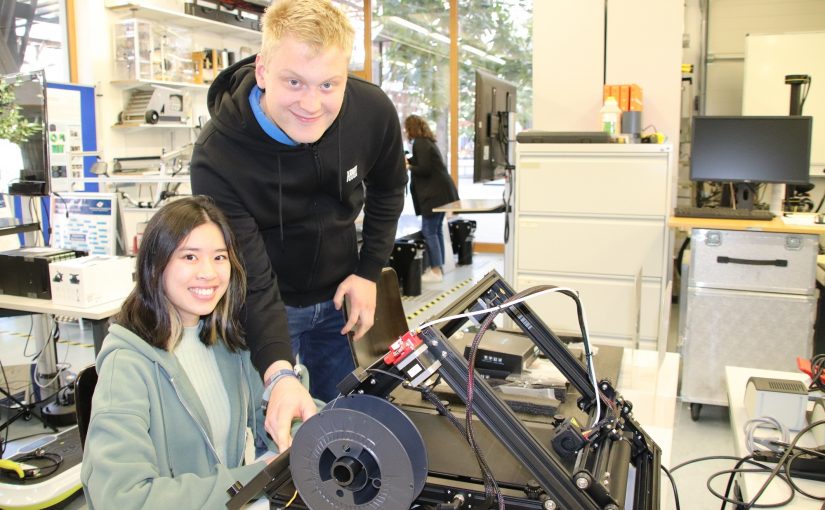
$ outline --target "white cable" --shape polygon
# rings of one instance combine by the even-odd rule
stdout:
[[[480,315],[502,310],[531,299],[554,292],[568,292],[579,297],[578,291],[568,287],[552,287],[535,293],[492,307],[441,318],[433,320],[418,326],[415,331],[420,331],[425,328],[440,323],[463,318],[468,318],[476,315]],[[591,428],[597,423],[601,414],[600,394],[597,381],[594,364],[592,358],[592,351],[589,340],[589,333],[584,306],[579,300],[576,304],[581,306],[583,342],[585,346],[585,355],[594,390],[596,410]],[[577,299],[568,294],[564,294],[573,299],[575,303]]]
[[[748,420],[743,427],[745,434],[748,453],[752,454],[757,448],[757,442],[761,445],[772,451],[781,453],[782,449],[758,440],[763,438],[755,438],[755,432],[759,429],[780,431],[781,437],[781,441],[788,445],[790,438],[790,433],[787,427],[776,419],[769,416],[763,416]]]

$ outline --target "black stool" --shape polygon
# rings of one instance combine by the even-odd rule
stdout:
[[[455,219],[449,222],[448,225],[453,252],[458,255],[458,265],[471,265],[473,256],[473,246],[474,234],[476,227],[476,220]]]
[[[412,234],[395,240],[394,248],[390,256],[389,265],[394,269],[398,276],[399,284],[403,294],[409,296],[417,296],[421,294],[421,277],[423,269],[423,258],[425,247],[425,242],[416,234]]]

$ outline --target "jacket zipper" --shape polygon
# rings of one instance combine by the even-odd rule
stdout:
[[[315,252],[309,278],[308,287],[311,288],[314,286],[314,280],[317,273],[316,267],[317,268],[320,252],[320,243],[324,233],[323,223],[318,213],[318,208],[317,199],[313,199],[313,207],[316,218],[316,222],[318,226],[318,236],[316,241]],[[316,169],[316,174],[318,182],[318,188],[321,189],[322,185],[322,169],[320,157],[318,150],[317,144],[313,144],[311,147]]]
[[[213,454],[217,462],[220,464],[221,460],[211,440],[202,425],[191,410],[187,403],[182,397],[174,379],[167,374],[167,377],[174,390],[176,395],[184,408],[196,424],[197,424],[198,428]]]

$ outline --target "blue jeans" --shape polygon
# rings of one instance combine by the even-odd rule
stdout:
[[[307,367],[310,379],[310,395],[327,403],[339,395],[336,385],[355,368],[347,336],[339,334],[345,323],[343,312],[335,309],[332,299],[318,304],[305,307],[296,307],[286,306],[290,336],[294,355],[298,355],[301,363]]]
[[[441,212],[430,215],[422,215],[422,232],[426,245],[426,252],[429,259],[429,267],[440,267],[444,265],[445,251],[442,229],[445,213]]]

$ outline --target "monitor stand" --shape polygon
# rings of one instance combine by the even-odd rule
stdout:
[[[754,199],[756,195],[755,187],[749,183],[735,183],[736,195],[736,208],[739,209],[754,210]]]

